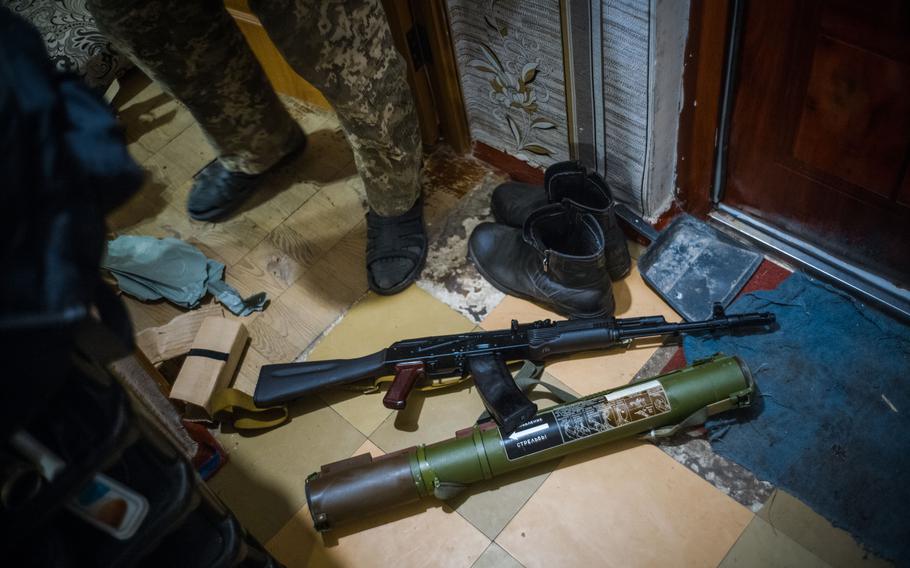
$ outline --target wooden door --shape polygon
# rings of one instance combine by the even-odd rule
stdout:
[[[752,0],[746,7],[727,159],[727,176],[722,202],[742,210],[845,259],[864,266],[906,286],[910,281],[910,14],[910,3],[903,0],[828,0],[824,1]]]

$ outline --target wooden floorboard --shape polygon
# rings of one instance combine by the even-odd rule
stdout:
[[[195,175],[216,156],[188,111],[137,72],[126,77],[114,104],[125,127],[132,154],[148,172],[145,184],[137,195],[108,218],[111,236],[126,234],[177,238],[187,241],[226,266],[225,279],[244,296],[265,291],[272,301],[265,311],[242,319],[252,337],[236,381],[241,388],[252,389],[260,364],[293,360],[312,345],[368,290],[365,263],[366,228],[364,218],[367,207],[363,184],[358,176],[352,154],[336,117],[331,113],[285,97],[286,106],[308,134],[309,143],[305,152],[270,174],[264,186],[231,219],[221,223],[202,223],[188,219],[185,203]],[[468,176],[455,153],[442,149],[428,157],[423,180],[427,222],[431,235],[453,207],[477,182],[478,171]],[[186,310],[165,302],[144,302],[123,296],[137,332],[166,323]]]

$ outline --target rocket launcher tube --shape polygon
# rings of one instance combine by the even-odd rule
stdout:
[[[754,389],[751,374],[743,362],[735,357],[716,355],[711,358],[671,373],[598,393],[541,411],[506,437],[498,427],[476,426],[464,435],[426,446],[420,446],[373,459],[367,454],[325,466],[307,479],[306,488],[309,507],[317,530],[324,531],[342,523],[431,496],[443,499],[453,497],[469,484],[606,443],[653,432],[664,431],[673,426],[692,423],[691,416],[700,419],[730,409],[750,406]]]

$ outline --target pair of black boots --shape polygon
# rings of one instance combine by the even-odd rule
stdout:
[[[502,184],[494,190],[491,207],[497,223],[483,223],[474,230],[469,240],[469,256],[483,276],[498,289],[508,294],[535,302],[564,315],[575,318],[612,316],[615,306],[611,282],[629,274],[631,262],[627,244],[614,212],[615,202],[608,185],[598,173],[588,171],[580,162],[560,162],[546,169],[544,187],[514,182]]]

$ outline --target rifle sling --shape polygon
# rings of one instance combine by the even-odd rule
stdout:
[[[256,430],[270,428],[283,424],[288,418],[288,409],[284,406],[277,406],[266,408],[260,408],[255,405],[251,396],[234,388],[226,388],[216,392],[211,399],[212,416],[217,420],[229,423],[237,430]]]

